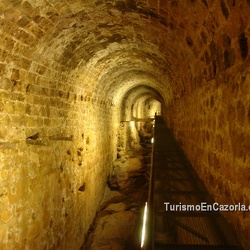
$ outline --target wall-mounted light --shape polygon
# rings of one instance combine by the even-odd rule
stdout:
[[[154,138],[151,138],[151,143],[154,143]]]
[[[146,230],[146,226],[147,212],[147,201],[145,204],[144,213],[143,222],[142,233],[141,244],[141,248],[143,248],[145,239]]]

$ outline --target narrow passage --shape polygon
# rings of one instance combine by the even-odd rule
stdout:
[[[149,180],[148,171],[151,159],[151,149],[142,149],[131,156],[126,156],[122,159],[118,159],[114,164],[114,174],[109,181],[103,200],[94,222],[89,231],[89,233],[85,248],[82,246],[81,250],[106,250],[110,249],[117,250],[123,250],[127,249],[132,250],[136,250],[140,249],[141,239],[141,232],[143,212],[144,205],[148,198]]]

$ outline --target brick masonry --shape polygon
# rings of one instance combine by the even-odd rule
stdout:
[[[0,4],[0,202],[0,249],[7,249],[77,249],[82,245],[88,229],[94,218],[104,191],[106,180],[117,154],[120,132],[120,121],[137,115],[150,116],[148,106],[159,107],[160,100],[163,116],[215,199],[222,203],[250,203],[249,180],[250,125],[249,54],[249,20],[250,2],[246,0],[239,1],[211,0],[194,1],[112,0],[57,1],[31,0],[2,0]],[[243,245],[249,249],[250,220],[249,213],[227,213],[226,216]],[[127,133],[122,143],[127,143]]]

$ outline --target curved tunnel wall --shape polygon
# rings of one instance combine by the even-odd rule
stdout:
[[[103,194],[107,176],[116,157],[119,130],[124,94],[139,86],[147,86],[156,91],[154,99],[161,101],[164,118],[173,131],[190,160],[216,200],[221,203],[234,204],[241,202],[247,205],[250,199],[249,182],[250,123],[249,58],[249,1],[211,1],[152,1],[140,0],[62,1],[2,0],[0,4],[0,105],[0,165],[1,169],[0,196],[0,246],[4,249],[21,249],[27,245],[30,249],[59,248],[76,249],[80,247],[96,212]],[[249,247],[250,219],[248,213],[233,212],[225,215],[233,226],[235,232],[245,247]],[[135,94],[133,101],[142,100]]]
[[[144,123],[150,120],[147,119],[154,117],[156,111],[161,111],[161,103],[164,103],[160,93],[154,89],[146,85],[138,85],[124,93],[123,96],[120,108],[121,118],[121,122],[119,131],[118,142],[118,147],[120,151],[124,151],[138,149],[140,148],[140,141],[139,132],[143,130]]]
[[[148,110],[148,106],[145,106],[145,102],[152,100],[152,103],[158,103],[163,103],[163,99],[160,93],[154,89],[148,86],[140,85],[137,86],[133,88],[132,88],[125,93],[124,94],[122,98],[121,109],[121,120],[126,121],[131,120],[135,118],[148,118],[150,117],[146,114]],[[155,109],[153,109],[153,111],[158,111]],[[158,105],[156,104],[152,106],[156,106]],[[158,106],[160,108],[160,104]]]

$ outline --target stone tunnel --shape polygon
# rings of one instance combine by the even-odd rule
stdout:
[[[250,33],[250,0],[80,0],[0,0],[0,160],[0,249],[79,249],[84,243],[86,235],[100,205],[119,147],[125,152],[139,143],[137,120],[153,117],[156,111],[160,113],[214,199],[221,204],[250,204],[250,59],[248,50]],[[250,212],[228,212],[225,216],[243,246],[249,250],[250,224]],[[121,124],[133,127],[129,131],[121,132]]]

